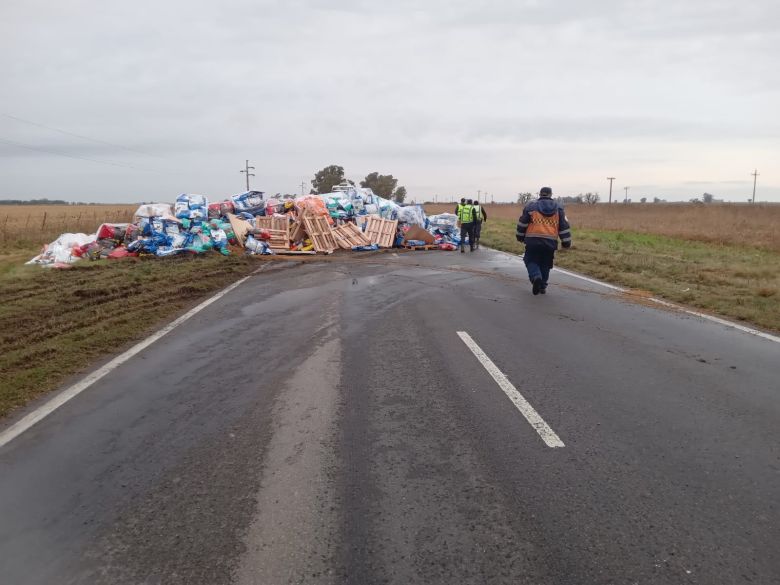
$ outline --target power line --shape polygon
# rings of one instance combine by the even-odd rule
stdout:
[[[104,145],[110,146],[131,152],[154,158],[161,158],[161,157],[149,154],[142,151],[120,145],[106,141],[85,136],[67,131],[40,123],[24,119],[8,114],[3,114],[5,117],[24,123],[42,128],[60,133],[66,135]]]
[[[102,160],[75,155],[67,154],[44,148],[31,146],[5,139],[0,138],[0,142],[16,147],[45,153],[68,158],[86,161],[118,167],[125,168],[147,172],[159,173],[160,171],[142,168],[114,161]]]

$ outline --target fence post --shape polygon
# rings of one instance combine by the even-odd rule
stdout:
[[[42,232],[44,228],[46,223],[47,216],[47,212],[45,210],[41,226],[41,230]]]

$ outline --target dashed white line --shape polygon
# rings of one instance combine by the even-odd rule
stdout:
[[[0,449],[30,428],[112,371],[198,313],[236,288],[255,274],[262,271],[268,265],[264,265],[254,272],[230,285],[145,339],[110,361],[75,384],[69,387],[0,433]]]
[[[467,332],[457,331],[458,335],[504,392],[543,440],[548,447],[555,448],[565,447],[564,443],[501,371],[470,336]]]

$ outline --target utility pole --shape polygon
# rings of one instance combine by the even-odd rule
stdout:
[[[481,194],[481,190],[478,190],[478,192],[477,199],[479,200]]]
[[[491,204],[494,204],[494,194],[491,194]]]
[[[304,192],[306,184],[303,180],[300,185],[301,189],[301,196],[304,196]]]
[[[755,168],[754,173],[750,174],[754,177],[753,194],[752,199],[752,203],[756,203],[755,202],[756,184],[757,176],[759,176],[759,172],[758,174],[756,169]]]
[[[612,197],[612,184],[615,179],[615,177],[607,177],[610,183],[609,192],[609,202],[611,205]]]
[[[250,176],[253,177],[256,175],[252,173],[250,173],[250,170],[254,170],[256,168],[252,166],[249,166],[248,162],[250,161],[246,160],[245,165],[245,170],[240,170],[240,173],[245,173],[246,175],[246,188],[247,192],[250,191],[249,178]]]
[[[628,191],[630,187],[629,186],[625,186],[627,187],[624,187],[625,191],[625,196],[624,203],[628,203]]]

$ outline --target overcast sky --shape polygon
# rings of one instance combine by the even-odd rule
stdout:
[[[558,194],[598,191],[606,200],[609,176],[616,177],[613,197],[653,197],[679,201],[709,192],[720,198],[745,201],[752,191],[752,170],[759,168],[757,200],[780,201],[780,66],[780,1],[658,0],[628,1],[596,0],[393,0],[165,1],[1,0],[0,9],[0,198],[56,197],[86,201],[170,201],[185,191],[217,198],[244,190],[240,169],[248,157],[257,170],[251,187],[272,193],[298,191],[322,166],[339,163],[356,182],[372,171],[394,174],[416,200],[488,191],[498,201],[548,185]]]

